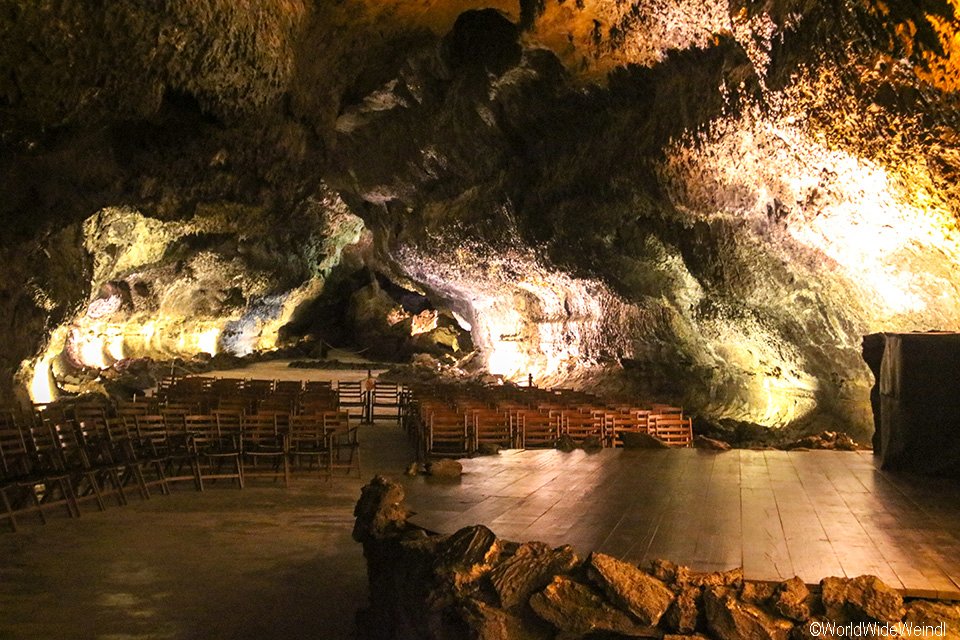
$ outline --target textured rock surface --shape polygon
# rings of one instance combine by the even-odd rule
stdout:
[[[667,610],[674,598],[674,594],[660,581],[630,564],[621,561],[611,556],[594,552],[589,558],[587,563],[588,575],[607,595],[613,602],[630,613],[643,624],[652,626],[657,625],[661,617]]]
[[[701,435],[696,435],[692,444],[696,448],[721,451],[729,450],[731,445],[721,440],[716,439]]]
[[[372,538],[381,538],[401,530],[405,524],[407,513],[403,506],[404,494],[403,487],[379,475],[363,488],[361,496],[354,510],[355,522],[353,538],[360,543]]]
[[[798,622],[803,622],[809,619],[811,614],[810,598],[811,594],[803,581],[798,576],[780,584],[777,589],[772,601],[775,609],[780,615]]]
[[[664,449],[670,447],[665,442],[647,433],[635,432],[621,432],[621,437],[624,448],[631,449]]]
[[[698,588],[683,588],[676,596],[666,613],[663,620],[667,629],[686,634],[693,633],[700,624],[700,613],[699,602],[702,594]]]
[[[960,605],[925,601],[917,601],[906,604],[906,613],[903,619],[905,623],[915,625],[936,627],[942,623],[946,624],[946,633],[940,637],[952,640],[960,640]]]
[[[289,217],[330,186],[370,230],[371,264],[467,320],[488,369],[511,377],[588,384],[673,399],[712,419],[846,431],[863,441],[869,434],[869,373],[859,356],[860,336],[873,331],[943,328],[960,320],[958,202],[956,3],[806,2],[651,1],[468,1],[307,3],[299,0],[75,3],[4,1],[0,13],[0,112],[4,278],[0,291],[0,379],[5,397],[22,362],[42,358],[56,328],[72,322],[100,293],[91,283],[93,263],[102,262],[108,245],[87,256],[80,224],[106,207],[128,207],[165,224],[192,220],[206,206],[250,208],[274,226],[297,225]],[[197,265],[204,246],[186,243],[169,264]],[[234,300],[210,293],[196,300],[217,316]],[[267,260],[268,271],[286,272],[282,261]],[[505,11],[467,13],[462,11],[489,6]],[[241,277],[257,275],[247,262]]]
[[[553,549],[542,543],[531,542],[522,544],[512,556],[505,560],[490,573],[490,580],[502,607],[509,609],[525,604],[533,593],[543,589],[551,580],[554,575],[569,572],[580,562],[574,551],[569,545]]]
[[[446,479],[457,479],[461,477],[463,469],[462,464],[456,460],[448,459],[439,459],[430,461],[426,463],[426,473],[431,476]]]
[[[530,600],[530,605],[537,615],[561,631],[570,634],[584,634],[596,631],[606,631],[632,637],[648,637],[653,634],[649,627],[641,627],[626,614],[608,604],[587,586],[562,576],[558,576],[541,592],[533,595]]]
[[[553,633],[547,624],[539,628],[503,610],[489,605],[479,600],[470,599],[464,607],[466,621],[471,633],[470,637],[479,640],[549,640],[553,638]]]
[[[787,640],[793,628],[793,624],[783,619],[772,616],[757,606],[737,600],[735,592],[721,586],[705,589],[704,596],[705,619],[710,632],[720,640]]]
[[[875,576],[860,576],[852,579],[835,577],[828,577],[821,580],[822,600],[828,619],[842,621],[867,621],[896,622],[904,615],[903,600],[899,593],[888,586]]]

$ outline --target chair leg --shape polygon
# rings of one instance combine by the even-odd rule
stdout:
[[[69,513],[71,517],[81,518],[81,514],[79,506],[79,500],[72,483],[68,478],[60,478],[58,482],[60,486],[61,492],[64,496],[66,505]]]
[[[203,481],[200,466],[199,459],[191,459],[190,465],[194,473],[195,479],[195,483],[198,491],[204,491]]]
[[[169,483],[168,483],[165,471],[164,471],[162,462],[158,460],[156,463],[156,467],[159,480],[162,495],[170,495]]]
[[[150,500],[150,493],[143,474],[142,463],[138,462],[127,467],[128,477],[132,476],[137,485],[140,495],[143,500]]]
[[[9,521],[14,532],[18,532],[18,527],[14,513],[5,489],[0,489],[0,493],[6,513],[6,517]]]
[[[239,454],[235,459],[238,481],[239,488],[242,489],[244,488],[244,481],[242,465],[240,459]]]

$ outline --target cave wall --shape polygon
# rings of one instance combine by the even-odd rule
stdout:
[[[82,222],[106,207],[129,207],[163,225],[190,224],[214,207],[236,225],[298,228],[296,215],[331,189],[371,232],[373,252],[383,271],[418,288],[468,321],[491,371],[550,383],[565,381],[682,401],[704,415],[778,426],[803,420],[868,433],[870,373],[859,357],[860,337],[872,331],[950,329],[957,323],[958,205],[957,56],[954,1],[824,3],[660,0],[494,3],[496,10],[462,13],[488,4],[430,2],[416,11],[402,2],[197,2],[91,5],[4,2],[0,10],[0,58],[11,72],[0,75],[3,189],[5,273],[1,325],[18,339],[0,349],[3,380],[44,349],[48,334],[99,296],[101,250],[84,245]],[[295,269],[240,265],[241,278],[276,278],[288,291],[309,280],[317,258],[307,256]],[[181,244],[187,263],[205,249]]]

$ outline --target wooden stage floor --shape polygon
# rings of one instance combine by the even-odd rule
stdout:
[[[539,540],[553,545],[572,544],[581,555],[596,550],[639,564],[661,557],[705,571],[743,566],[746,579],[779,581],[797,575],[812,584],[827,576],[874,574],[909,596],[960,599],[960,481],[897,475],[877,470],[871,452],[791,451],[607,450],[591,454],[550,450],[506,451],[497,456],[463,460],[465,474],[459,482],[418,477],[404,481],[414,523],[434,532],[449,533],[469,524],[485,524],[502,538],[518,541]]]

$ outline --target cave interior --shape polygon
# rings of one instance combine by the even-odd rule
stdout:
[[[889,456],[889,466],[957,474],[960,469],[960,353],[952,338],[960,322],[960,0],[847,0],[830,4],[801,0],[340,0],[190,0],[149,3],[0,0],[0,405],[9,415],[99,395],[122,401],[152,393],[170,375],[210,376],[260,366],[380,373],[399,383],[480,385],[511,390],[562,388],[615,402],[683,407],[696,435],[747,449],[839,438],[850,448]]]

